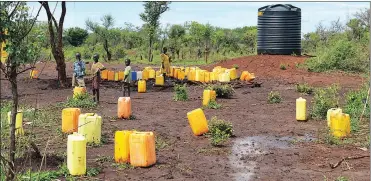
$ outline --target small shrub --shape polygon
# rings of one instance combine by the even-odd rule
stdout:
[[[280,64],[280,69],[282,70],[286,70],[286,65],[284,64]]]
[[[314,96],[312,100],[312,105],[313,105],[311,113],[311,117],[315,119],[326,119],[327,111],[331,108],[338,107],[339,101],[338,92],[339,88],[336,84],[326,88],[317,88],[315,91]]]
[[[359,129],[359,120],[365,105],[368,92],[369,85],[365,84],[360,90],[356,90],[348,92],[346,96],[346,102],[344,108],[344,112],[345,112],[349,114],[351,119],[351,131],[356,133]],[[370,115],[370,111],[369,104],[366,104],[366,108],[363,117],[364,119],[368,119]]]
[[[133,166],[129,163],[113,163],[112,166],[118,168],[120,170],[128,169],[132,169],[135,167]]]
[[[83,94],[79,94],[74,98],[68,98],[66,102],[63,105],[63,107],[70,107],[87,108],[93,108],[97,106],[97,105],[93,100],[92,96],[87,93],[81,93]]]
[[[268,102],[272,104],[276,103],[280,103],[282,99],[279,92],[275,91],[271,91],[268,96]]]
[[[217,84],[216,85],[212,85],[205,88],[208,90],[213,90],[215,91],[218,98],[231,98],[235,92],[232,86],[231,86],[227,84],[223,85]]]
[[[232,136],[233,136],[233,125],[230,123],[223,120],[216,118],[218,117],[213,117],[209,123],[208,122],[209,128],[209,132],[206,134],[209,138],[212,146],[220,146],[224,143]]]
[[[188,100],[188,96],[187,91],[186,84],[182,85],[175,85],[174,89],[175,93],[174,97],[172,98],[176,101],[186,101]]]
[[[100,168],[96,168],[92,167],[94,168],[88,168],[86,172],[86,175],[90,177],[94,177],[98,175],[101,171],[101,169]]]
[[[239,65],[235,64],[233,66],[236,70],[239,69]]]
[[[339,177],[334,181],[348,181],[349,179],[347,177],[341,176]]]
[[[162,137],[158,136],[156,136],[155,141],[155,146],[156,150],[161,150],[167,147],[168,145],[168,144]]]
[[[313,88],[311,87],[306,83],[302,84],[297,84],[296,87],[296,91],[300,93],[311,94],[313,93]]]
[[[208,106],[207,104],[207,108],[212,109],[219,109],[223,106],[220,104],[219,104],[215,101],[209,101]]]

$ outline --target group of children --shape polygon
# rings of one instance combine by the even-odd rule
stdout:
[[[106,69],[103,64],[99,62],[99,54],[94,54],[93,58],[94,62],[91,67],[92,81],[92,89],[95,102],[99,102],[99,90],[101,79],[101,71]],[[72,86],[74,87],[76,84],[81,87],[85,87],[85,83],[84,78],[86,74],[85,72],[86,68],[85,66],[85,62],[81,60],[81,54],[76,52],[76,60],[73,65],[73,69],[74,71],[72,79]],[[126,67],[124,73],[124,78],[122,84],[123,96],[125,97],[127,91],[130,98],[130,88],[131,82],[132,76],[131,78],[132,70],[130,64],[130,59],[126,59],[125,62]],[[170,67],[171,57],[167,53],[167,49],[165,46],[160,56],[162,61],[161,71],[163,74],[165,81],[166,79],[166,75],[170,74]]]

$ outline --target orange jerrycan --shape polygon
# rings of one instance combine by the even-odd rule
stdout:
[[[118,102],[118,118],[123,118],[128,119],[130,117],[131,113],[131,101],[130,97],[119,97]]]
[[[108,70],[104,70],[102,71],[101,72],[101,77],[103,80],[107,80],[108,78]]]
[[[78,130],[78,118],[81,113],[81,110],[78,108],[66,108],[62,110],[62,132],[64,133],[68,133],[77,132]]]
[[[85,93],[86,93],[86,88],[84,87],[75,87],[73,91],[73,98],[75,98],[79,95]]]
[[[114,81],[115,79],[115,72],[113,71],[108,71],[108,81]]]
[[[132,166],[139,167],[147,167],[152,165],[156,163],[155,142],[155,138],[153,132],[135,132],[130,135],[130,142],[129,140],[130,148],[130,162]]]

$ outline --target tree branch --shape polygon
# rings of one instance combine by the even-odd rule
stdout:
[[[17,76],[18,75],[32,69],[37,68],[33,66],[28,68],[27,68],[19,72],[17,72]]]
[[[41,5],[36,16],[35,17],[31,26],[27,32],[27,34],[26,32],[20,40],[21,41],[29,34],[36,22],[37,17],[38,17],[42,7],[42,5]]]
[[[16,6],[15,7],[11,13],[9,14],[8,19],[9,19],[13,16],[16,11],[17,7],[19,6],[20,2],[17,2]]]

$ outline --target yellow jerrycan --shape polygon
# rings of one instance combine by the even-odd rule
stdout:
[[[130,136],[133,132],[134,131],[123,130],[125,131],[116,131],[115,134],[115,141],[114,156],[116,163],[130,163],[130,146],[129,142]]]
[[[335,112],[331,112],[330,117],[331,121],[330,130],[333,136],[334,136],[338,138],[342,138],[346,136],[347,136],[348,129],[348,125],[350,125],[350,123],[346,122],[351,120],[349,119],[347,120],[345,115],[344,113],[333,111]]]
[[[94,113],[88,113],[84,114],[80,114],[78,124],[78,133],[82,135],[86,138],[86,142],[89,143],[94,143],[99,144],[101,141],[101,130],[102,120],[101,116],[98,115]]]
[[[144,80],[139,80],[138,83],[138,93],[145,93],[146,91],[146,81]]]
[[[199,108],[187,113],[187,117],[191,128],[193,133],[195,136],[199,136],[207,132],[208,132],[208,125],[205,114],[204,113],[202,110],[202,109]]]
[[[304,99],[301,97],[297,99],[296,100],[296,120],[299,121],[305,121],[307,120],[306,105],[306,99]]]
[[[164,84],[164,77],[161,75],[157,76],[156,75],[155,84],[155,85],[159,85],[163,86]]]
[[[331,117],[330,116],[332,112],[338,112],[342,113],[342,109],[338,108],[330,108],[327,112],[327,124],[330,129],[331,121]]]
[[[74,134],[68,135],[67,148],[67,167],[71,175],[76,176],[81,175],[85,175],[86,173],[86,141],[85,137],[75,132]]]
[[[24,135],[23,124],[23,111],[21,110],[19,110],[16,115],[15,130],[15,134],[18,135]],[[8,114],[8,123],[10,126],[11,122],[11,111],[9,111]]]

